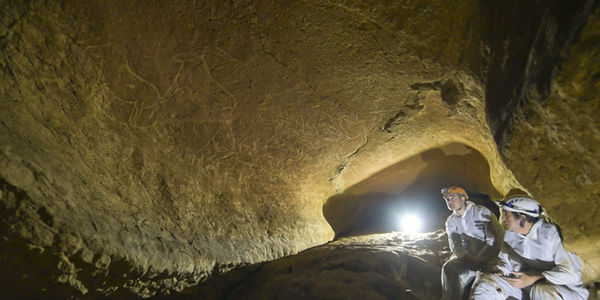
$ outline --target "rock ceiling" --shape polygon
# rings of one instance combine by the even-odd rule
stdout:
[[[566,245],[584,259],[589,280],[600,274],[599,166],[600,18],[597,1],[511,1],[496,4],[477,1],[219,1],[171,1],[167,4],[133,1],[33,1],[1,1],[0,7],[0,211],[2,215],[0,257],[2,270],[0,293],[24,298],[63,294],[93,299],[125,290],[138,297],[177,291],[234,268],[288,256],[346,235],[395,231],[384,211],[414,209],[429,216],[428,230],[440,229],[447,213],[437,194],[442,185],[462,185],[480,201],[498,200],[513,187],[525,189],[535,196],[564,227]]]

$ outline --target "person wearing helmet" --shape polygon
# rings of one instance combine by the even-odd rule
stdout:
[[[564,299],[583,300],[588,299],[588,293],[583,284],[580,261],[574,253],[566,251],[562,243],[562,238],[559,227],[548,218],[544,210],[536,200],[526,195],[517,195],[509,197],[498,203],[502,211],[502,221],[506,228],[503,245],[499,257],[499,262],[494,273],[483,273],[478,276],[473,286],[471,299],[528,299]]]
[[[488,208],[473,203],[464,189],[460,187],[454,187],[443,188],[441,192],[448,208],[452,213],[448,218],[445,225],[452,257],[443,265],[441,278],[443,291],[442,299],[460,300],[469,294],[466,292],[471,286],[478,270],[484,269],[489,265],[494,265],[489,261],[498,257],[504,230],[499,223],[497,218]]]

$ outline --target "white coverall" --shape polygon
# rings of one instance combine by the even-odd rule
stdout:
[[[475,277],[477,269],[483,268],[491,259],[496,259],[500,250],[504,231],[494,214],[484,206],[476,205],[470,201],[466,201],[466,209],[462,217],[455,212],[449,216],[446,222],[446,230],[448,235],[449,245],[453,255],[442,267],[442,280],[443,295],[442,299],[459,300],[463,298],[463,294],[466,288],[471,285]],[[497,263],[494,260],[492,264]]]
[[[533,300],[541,299],[548,300],[558,299],[581,300],[587,299],[589,294],[583,285],[580,262],[574,253],[566,251],[557,230],[556,226],[539,219],[533,226],[528,234],[524,235],[511,231],[506,231],[502,248],[498,267],[502,273],[506,276],[513,272],[540,272],[547,280],[541,280],[522,290],[514,287],[509,284],[500,276],[494,274],[484,273],[477,278],[472,289],[472,299],[479,300],[489,300],[500,299],[504,300],[510,297],[521,299],[529,297]]]

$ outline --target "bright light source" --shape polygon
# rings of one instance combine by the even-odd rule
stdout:
[[[421,229],[421,219],[414,215],[410,214],[408,215],[404,215],[401,219],[401,229],[402,231],[413,232],[419,232]]]

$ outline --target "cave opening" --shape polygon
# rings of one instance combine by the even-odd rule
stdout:
[[[376,173],[340,193],[328,198],[323,207],[323,214],[335,233],[335,238],[400,231],[407,231],[405,222],[407,218],[413,218],[408,225],[418,225],[414,222],[421,222],[420,227],[412,230],[420,232],[431,232],[444,228],[445,222],[450,213],[440,193],[441,188],[448,186],[460,186],[466,189],[471,201],[487,207],[498,216],[498,209],[494,202],[500,198],[500,193],[494,188],[490,178],[489,165],[485,157],[478,151],[466,145],[458,143],[453,143],[427,150],[403,160]]]

